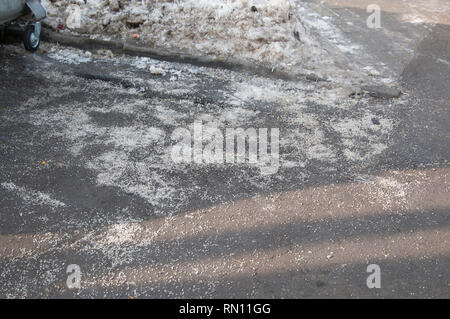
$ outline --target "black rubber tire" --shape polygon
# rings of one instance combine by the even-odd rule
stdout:
[[[32,25],[28,25],[25,29],[23,37],[23,41],[25,49],[30,52],[34,52],[39,48],[40,44],[40,39],[37,39],[37,44],[32,42],[32,37],[34,34],[34,26]]]

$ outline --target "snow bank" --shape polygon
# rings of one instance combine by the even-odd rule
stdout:
[[[59,24],[67,31],[98,37],[113,39],[132,39],[135,34],[139,42],[154,47],[158,47],[188,54],[213,56],[219,59],[232,58],[267,64],[275,64],[284,69],[311,64],[320,55],[321,51],[297,18],[290,0],[129,0],[42,0],[48,11],[48,17],[44,23],[56,30]]]

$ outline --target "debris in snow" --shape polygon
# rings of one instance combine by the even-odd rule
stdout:
[[[152,65],[150,68],[150,70],[151,74],[156,75],[162,75],[164,74],[164,70],[161,68],[156,67]]]
[[[110,58],[113,58],[114,56],[113,52],[110,50],[101,49],[97,51],[97,54],[103,56]]]
[[[62,62],[70,64],[77,64],[91,62],[92,60],[92,53],[88,51],[84,51],[67,49],[61,49],[53,47],[50,51],[48,55],[49,57],[54,59],[60,62]]]

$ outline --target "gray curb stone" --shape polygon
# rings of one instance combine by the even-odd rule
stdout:
[[[131,44],[124,41],[110,41],[98,39],[93,39],[85,37],[55,32],[48,30],[43,30],[41,37],[45,41],[53,43],[58,43],[63,45],[91,51],[102,49],[110,50],[114,53],[119,54],[126,54],[132,56],[138,56],[149,57],[158,60],[171,62],[184,63],[199,66],[232,70],[237,71],[242,71],[261,76],[278,79],[293,81],[302,79],[314,82],[328,82],[328,79],[323,79],[313,74],[294,74],[277,70],[261,64],[251,64],[236,60],[225,60],[187,55],[178,53]],[[400,89],[392,88],[385,86],[364,86],[360,88],[371,96],[378,98],[392,99],[400,97],[402,93]]]
[[[49,42],[91,51],[94,50],[105,49],[110,50],[114,53],[119,54],[126,54],[132,56],[138,56],[149,57],[158,60],[172,62],[185,63],[200,66],[215,68],[219,68],[238,71],[244,71],[258,75],[286,80],[295,80],[302,77],[301,75],[296,75],[274,69],[263,65],[249,64],[236,60],[224,60],[205,57],[194,56],[145,47],[121,41],[109,41],[84,37],[44,30],[41,36],[43,40]]]

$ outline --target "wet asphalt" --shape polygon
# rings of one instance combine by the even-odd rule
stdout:
[[[297,83],[260,77],[251,74],[167,63],[165,75],[156,75],[134,67],[132,58],[124,58],[112,63],[97,55],[88,63],[72,64],[54,59],[45,51],[30,56],[16,45],[0,47],[0,238],[0,298],[130,298],[312,298],[316,297],[335,298],[448,298],[450,294],[450,233],[449,170],[450,28],[447,24],[407,25],[390,16],[385,28],[410,40],[392,50],[392,39],[373,30],[352,28],[346,33],[354,42],[364,46],[368,54],[357,63],[383,62],[404,93],[399,99],[380,99],[369,96],[351,97],[343,85],[302,80]],[[261,176],[259,169],[248,165],[174,165],[167,156],[171,132],[178,127],[188,128],[197,119],[215,123],[221,128],[234,127],[281,128],[280,170],[272,176]],[[366,284],[368,264],[379,264],[383,283],[380,289],[369,289]],[[68,289],[66,269],[69,264],[79,265],[82,271],[81,289]],[[274,99],[268,96],[247,98],[239,89],[250,85],[256,89],[276,91]],[[342,21],[359,21],[360,10],[325,7],[340,14]],[[328,98],[336,89],[341,98],[331,102]],[[302,96],[302,103],[294,102],[297,96]]]

